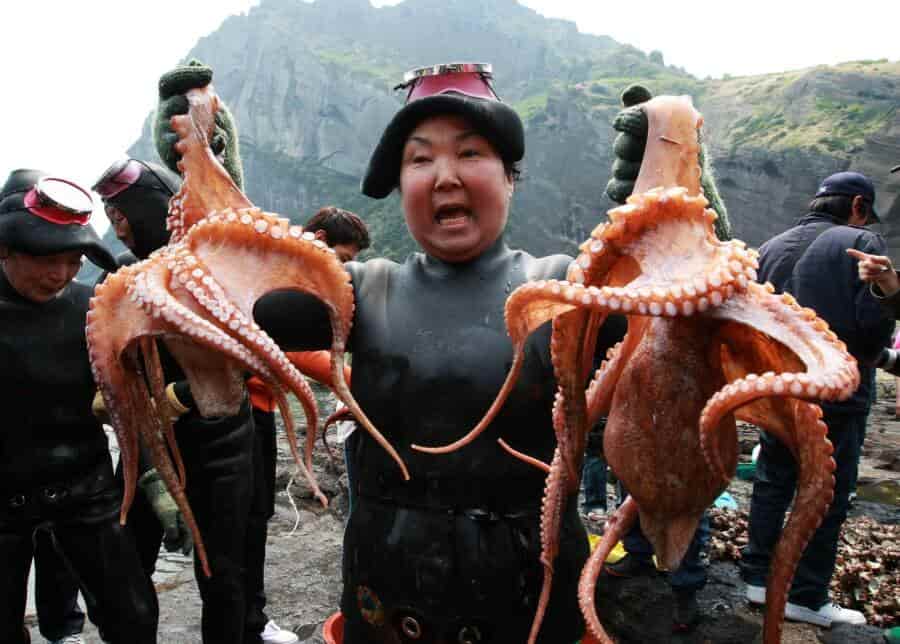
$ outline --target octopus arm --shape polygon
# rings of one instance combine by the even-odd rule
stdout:
[[[859,385],[859,374],[855,359],[848,353],[845,346],[814,311],[800,307],[790,295],[775,296],[766,286],[753,283],[745,291],[738,293],[710,313],[711,317],[743,324],[774,340],[769,351],[771,370],[760,373],[750,373],[730,383],[710,398],[700,416],[700,439],[704,454],[713,470],[726,479],[725,468],[718,456],[716,429],[723,416],[760,398],[773,397],[786,397],[814,402],[820,400],[846,400]]]
[[[595,373],[588,387],[587,398],[588,427],[592,427],[600,418],[608,415],[612,404],[612,400],[616,385],[629,358],[646,332],[649,321],[648,317],[638,316],[631,316],[628,322],[628,329],[625,338],[607,351],[606,358]]]
[[[269,383],[275,378],[265,365],[242,345],[180,302],[163,288],[168,272],[166,266],[155,257],[121,270],[107,279],[92,298],[87,321],[87,339],[94,375],[121,445],[126,485],[120,519],[124,523],[133,498],[136,483],[137,461],[136,445],[140,435],[154,464],[190,527],[205,573],[210,574],[203,541],[184,492],[181,476],[177,474],[168,450],[167,431],[159,417],[136,357],[138,344],[144,347],[144,359],[149,361],[149,385],[158,390],[153,360],[158,360],[154,345],[145,338],[173,333],[186,336],[195,343],[231,358],[242,368],[258,374]],[[176,462],[180,462],[177,448],[172,441]]]
[[[125,279],[111,276],[98,286],[87,315],[86,337],[94,378],[103,398],[119,443],[125,487],[119,520],[124,524],[134,498],[138,466],[138,434],[151,429],[129,431],[150,422],[156,415],[151,413],[150,402],[134,395],[135,387],[141,384],[139,375],[124,368],[122,358],[130,359],[137,367],[134,357],[125,353],[132,341],[142,336],[162,333],[163,325],[143,315],[139,305],[129,299],[125,290]],[[119,273],[130,272],[127,267]]]
[[[517,382],[524,360],[525,343],[529,336],[541,326],[561,314],[573,310],[576,306],[565,299],[552,295],[548,298],[542,294],[544,289],[559,289],[568,282],[548,281],[529,282],[517,288],[507,300],[505,311],[507,329],[512,341],[513,351],[512,365],[499,393],[480,422],[468,433],[457,441],[445,446],[430,447],[413,444],[411,449],[432,454],[441,454],[453,452],[469,444],[487,428],[499,412]]]
[[[565,501],[566,475],[560,449],[556,448],[545,485],[545,492],[542,500],[541,539],[542,548],[540,558],[544,571],[544,578],[536,612],[527,644],[534,644],[537,639],[550,597],[553,579],[555,559],[558,553],[561,522]]]
[[[330,379],[335,392],[369,433],[391,456],[399,466],[405,479],[409,478],[407,467],[397,452],[374,426],[352,396],[345,376],[344,353],[351,327],[355,305],[350,277],[333,251],[297,226],[291,226],[288,221],[249,207],[236,212],[230,209],[210,215],[196,224],[186,235],[185,244],[191,252],[184,260],[184,267],[178,270],[178,280],[204,279],[207,275],[216,277],[204,286],[222,290],[211,294],[221,303],[218,307],[230,332],[253,342],[265,351],[263,356],[275,373],[289,382],[302,402],[312,400],[312,395],[299,373],[267,333],[251,320],[256,301],[270,293],[289,290],[304,293],[320,300],[328,311],[332,334]],[[311,449],[315,437],[314,430],[307,435],[307,468],[311,470]],[[308,416],[314,407],[305,403]]]
[[[603,628],[596,611],[595,600],[597,582],[607,558],[617,543],[623,539],[634,523],[638,516],[638,508],[633,498],[629,496],[606,523],[605,530],[602,538],[595,548],[582,571],[579,583],[578,592],[579,603],[589,631],[602,644],[612,644],[612,640]]]
[[[448,445],[436,447],[412,446],[415,450],[436,454],[449,453],[468,445],[487,428],[497,415],[516,384],[524,359],[525,342],[532,333],[545,323],[578,309],[577,335],[585,339],[585,344],[570,347],[574,353],[566,360],[578,360],[581,365],[574,376],[579,379],[579,387],[583,386],[584,378],[588,376],[589,362],[584,356],[592,355],[597,331],[609,313],[621,313],[621,302],[615,295],[622,289],[587,287],[580,283],[561,280],[542,280],[527,283],[517,288],[507,300],[505,312],[507,328],[513,347],[513,359],[511,368],[500,391],[483,418],[467,435]],[[556,340],[557,351],[564,352],[568,341]],[[579,270],[575,265],[569,274]],[[557,376],[563,372],[556,368]],[[665,312],[660,308],[659,316]],[[590,317],[579,317],[590,313]]]
[[[795,431],[792,444],[789,436],[778,436],[781,441],[791,444],[797,456],[798,473],[797,492],[790,517],[782,532],[771,562],[767,586],[766,614],[764,620],[764,642],[780,642],[787,595],[800,558],[813,534],[821,523],[834,497],[834,477],[835,463],[832,457],[833,447],[827,437],[827,427],[821,419],[822,412],[820,407],[796,399],[792,404],[792,418]]]
[[[576,309],[555,318],[552,323],[551,356],[558,385],[558,398],[556,408],[560,420],[554,422],[558,446],[566,472],[566,479],[570,487],[569,493],[576,491],[580,481],[580,473],[588,431],[586,398],[584,385],[586,372],[591,366],[596,340],[596,328],[606,315],[593,314],[589,311]]]

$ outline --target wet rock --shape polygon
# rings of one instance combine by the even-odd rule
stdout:
[[[825,644],[885,644],[886,640],[882,630],[876,627],[868,625],[853,625],[843,624],[834,627],[828,631],[823,631],[819,636],[819,641]]]
[[[760,630],[760,621],[734,610],[740,603],[742,594],[738,588],[739,582],[731,567],[719,566],[711,567],[709,584],[698,596],[701,615],[700,621],[691,631],[673,634],[672,623],[674,608],[674,596],[666,575],[646,576],[624,579],[602,575],[598,582],[596,601],[598,616],[610,635],[620,644],[644,644],[648,642],[676,644],[745,644],[753,642]]]

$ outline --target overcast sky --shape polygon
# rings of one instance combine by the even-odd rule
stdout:
[[[228,15],[244,13],[259,0],[148,0],[144,2],[95,0],[28,0],[24,2],[0,1],[0,55],[3,91],[0,97],[0,182],[16,167],[35,167],[89,184],[140,135],[140,127],[155,103],[156,82],[161,72],[178,63],[201,37],[215,30]],[[721,0],[614,2],[603,0],[520,0],[543,15],[574,20],[582,32],[607,35],[646,51],[661,50],[667,64],[679,65],[698,77],[758,74],[861,59],[900,59],[900,3],[895,0],[856,0],[851,3],[828,0],[756,0],[750,3]],[[397,2],[372,2],[378,7]],[[633,8],[633,15],[624,15],[627,8]]]

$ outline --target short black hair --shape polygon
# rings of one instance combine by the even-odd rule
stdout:
[[[809,211],[817,213],[825,214],[843,221],[848,221],[852,213],[852,205],[854,196],[844,195],[830,195],[814,198],[809,205]]]
[[[322,229],[326,236],[326,243],[330,246],[341,244],[356,244],[360,250],[366,250],[370,245],[370,238],[366,224],[355,213],[332,206],[327,206],[322,208],[312,217],[306,223],[303,227],[304,231],[314,233]]]

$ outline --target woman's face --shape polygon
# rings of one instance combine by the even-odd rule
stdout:
[[[118,240],[130,250],[134,250],[135,244],[134,237],[128,221],[125,216],[117,207],[110,204],[106,204],[104,209]]]
[[[513,191],[513,182],[506,172],[501,158],[487,140],[475,131],[465,119],[458,116],[444,115],[430,118],[419,124],[410,135],[404,147],[400,172],[400,190],[405,219],[411,234],[428,254],[447,262],[464,262],[477,258],[498,239],[506,224],[510,199]]]
[[[9,251],[2,259],[3,270],[11,286],[23,297],[36,303],[45,303],[57,297],[75,277],[82,265],[82,251],[69,251],[51,255],[37,256],[15,251]]]

